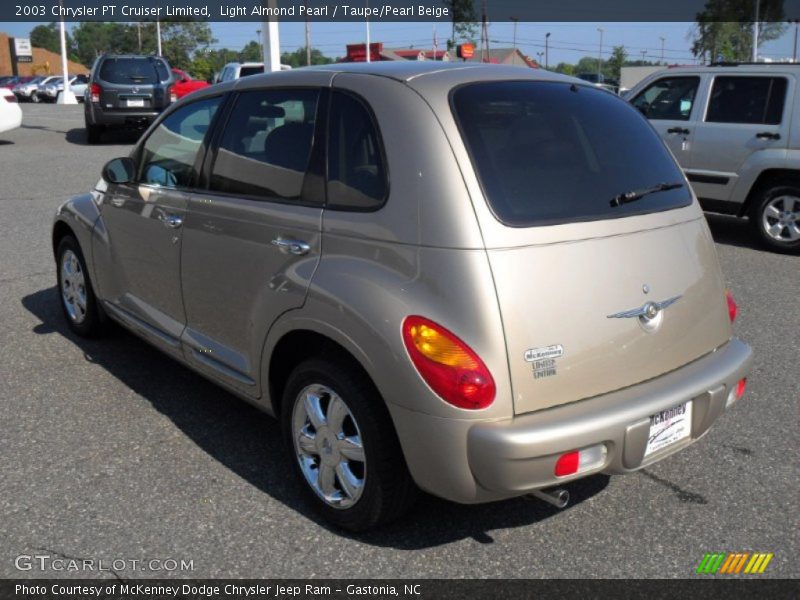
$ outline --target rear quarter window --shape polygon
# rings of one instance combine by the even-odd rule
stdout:
[[[683,174],[650,124],[628,103],[607,92],[593,87],[565,82],[503,81],[468,84],[457,88],[451,94],[452,109],[489,205],[496,217],[506,225],[520,227],[608,219],[678,208],[691,204],[691,194],[685,186],[648,195],[635,202],[611,207],[611,200],[618,195],[664,183],[684,183]]]

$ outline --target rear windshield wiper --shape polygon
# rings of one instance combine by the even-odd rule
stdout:
[[[681,188],[685,184],[678,182],[672,183],[661,183],[648,188],[639,189],[620,194],[611,199],[609,203],[612,208],[636,201],[650,194]]]

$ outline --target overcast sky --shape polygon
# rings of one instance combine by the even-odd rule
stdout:
[[[631,59],[641,59],[643,50],[645,60],[661,60],[661,43],[660,37],[664,37],[664,59],[670,63],[687,64],[693,60],[690,50],[692,23],[543,23],[521,22],[517,24],[517,44],[521,51],[535,59],[538,52],[544,52],[545,33],[550,32],[549,59],[551,66],[560,62],[576,63],[582,56],[597,56],[600,42],[598,27],[603,28],[603,54],[606,59],[613,45],[625,45]],[[371,23],[371,41],[382,42],[388,47],[433,47],[434,25],[429,23],[410,22],[406,23]],[[366,36],[364,23],[353,22],[349,23],[313,23],[311,27],[312,45],[331,57],[345,55],[345,44],[363,42]],[[227,47],[236,50],[255,38],[259,23],[231,22],[215,22],[210,24],[217,41],[215,48]],[[304,44],[304,27],[302,22],[284,22],[280,24],[281,51],[292,51]],[[761,46],[761,55],[775,59],[792,57],[793,29],[788,27],[782,39]],[[495,22],[490,25],[491,46],[511,47],[513,39],[513,25],[509,22]],[[0,23],[0,30],[14,37],[26,37],[37,23]],[[442,48],[450,31],[449,27],[440,23],[435,26],[439,43]]]

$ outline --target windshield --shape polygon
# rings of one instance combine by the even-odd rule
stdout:
[[[505,224],[517,227],[606,219],[671,209],[689,205],[692,198],[687,187],[667,187],[641,197],[637,202],[611,206],[610,199],[635,191],[684,181],[683,174],[649,123],[628,103],[601,89],[564,82],[501,81],[470,84],[456,89],[452,96],[453,110],[485,195],[495,216]]]

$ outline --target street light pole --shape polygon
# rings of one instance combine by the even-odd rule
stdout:
[[[598,56],[597,73],[598,77],[598,83],[600,83],[601,68],[602,54],[603,38],[604,28],[596,28],[600,35],[599,47]]]
[[[308,16],[308,12],[306,10],[305,27],[305,32],[306,60],[307,66],[311,66],[310,28],[310,25]],[[305,4],[307,9],[307,0],[306,0]]]
[[[370,27],[369,16],[367,15],[366,18],[366,53],[365,59],[367,63],[371,63],[370,34]],[[367,0],[366,3],[367,13],[369,8],[369,1]]]
[[[518,18],[512,16],[510,19],[513,23],[513,45],[514,53],[516,54],[517,45],[516,41],[517,37],[517,24],[519,20]]]
[[[545,36],[545,69],[549,70],[549,39],[551,35],[551,32],[547,32]]]
[[[758,59],[758,44],[759,36],[760,0],[756,0],[755,7],[755,19],[753,25],[753,36],[752,61],[757,63]]]
[[[63,14],[63,0],[59,0],[59,4],[62,10],[60,11],[62,15],[60,23],[60,33],[61,55],[63,83],[63,90],[56,100],[60,104],[77,104],[77,100],[71,90],[68,73],[67,51],[65,25]]]
[[[664,53],[665,37],[661,36],[660,35],[661,47],[661,53],[660,62],[664,64]]]

